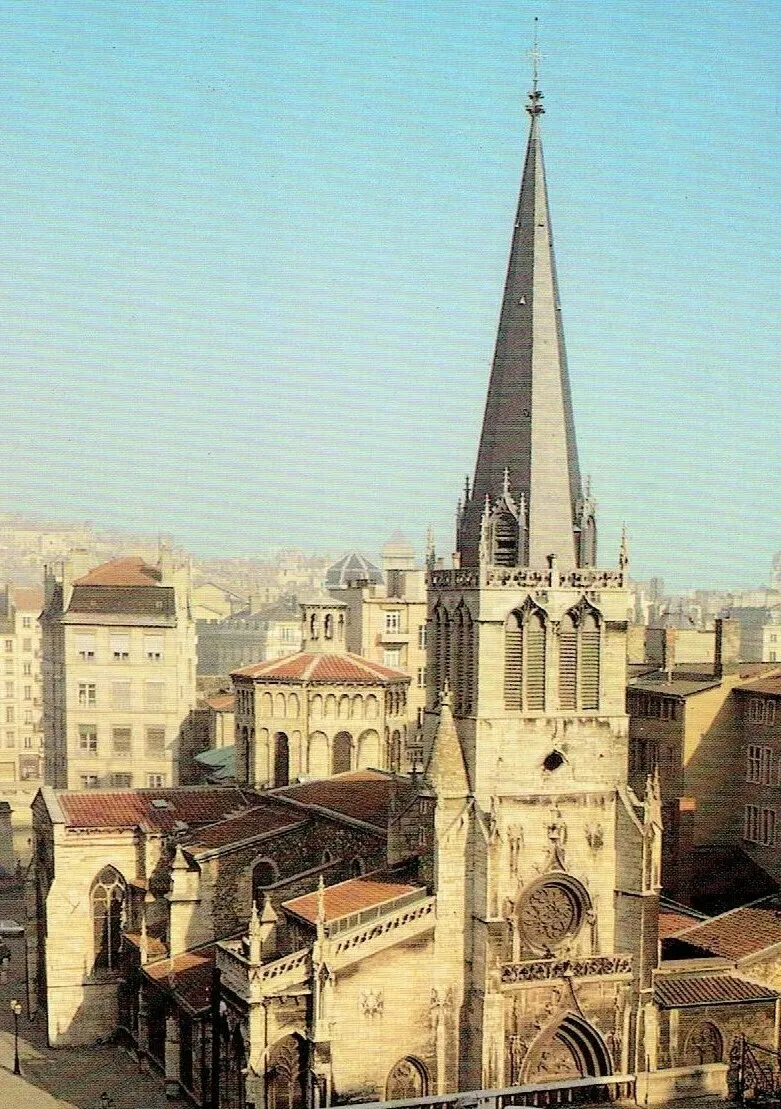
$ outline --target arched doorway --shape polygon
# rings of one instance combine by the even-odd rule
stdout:
[[[340,732],[335,736],[333,741],[332,764],[332,774],[348,773],[351,769],[351,759],[352,739],[349,733],[345,732]]]
[[[267,1076],[267,1109],[304,1109],[304,1056],[302,1042],[298,1036],[291,1034],[278,1042],[269,1050]]]
[[[543,1033],[531,1047],[523,1067],[523,1083],[531,1083],[611,1075],[613,1069],[608,1050],[599,1032],[580,1015],[569,1013],[554,1028]]]
[[[386,1100],[404,1100],[427,1096],[429,1089],[429,1080],[426,1067],[418,1060],[412,1057],[405,1057],[397,1062],[389,1072],[386,1082]]]
[[[274,762],[274,786],[281,786],[288,785],[290,776],[289,759],[289,743],[288,736],[283,732],[278,732],[275,737]]]

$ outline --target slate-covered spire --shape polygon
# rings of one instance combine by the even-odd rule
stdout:
[[[496,530],[505,536],[502,557],[490,560],[544,569],[548,555],[556,553],[562,570],[581,564],[579,508],[582,494],[547,195],[539,121],[544,110],[535,72],[534,86],[527,106],[531,125],[477,462],[469,501],[463,506],[458,538],[462,566],[475,566],[479,560],[481,521],[486,500],[500,512],[502,493],[508,488],[517,502],[524,495],[528,509],[528,527],[515,546],[505,538],[509,522]]]

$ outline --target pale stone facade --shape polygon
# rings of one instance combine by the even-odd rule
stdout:
[[[235,693],[236,777],[252,786],[283,785],[298,778],[318,778],[366,767],[399,767],[406,742],[408,713],[407,702],[408,677],[399,671],[363,660],[347,651],[348,610],[345,605],[334,600],[301,604],[301,653],[238,670],[233,675]]]
[[[0,656],[2,668],[0,675],[0,789],[11,783],[28,783],[35,790],[42,779],[43,763],[43,747],[41,671],[41,632],[39,618],[43,605],[43,591],[34,589],[21,589],[8,586],[0,593]]]
[[[42,629],[46,782],[58,788],[163,787],[179,782],[179,765],[189,760],[189,719],[196,702],[195,677],[195,624],[191,614],[189,565],[175,566],[169,552],[163,549],[158,567],[149,567],[140,559],[119,559],[89,571],[87,556],[75,552],[63,565],[61,574],[47,571]]]
[[[383,548],[381,554],[382,580],[368,582],[358,579],[342,588],[329,588],[330,595],[347,605],[346,649],[372,661],[401,670],[409,675],[410,682],[407,700],[406,742],[402,755],[402,768],[408,769],[422,760],[422,733],[427,684],[427,570],[416,565],[414,550],[398,532]]]

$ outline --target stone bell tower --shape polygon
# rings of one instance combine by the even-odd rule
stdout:
[[[542,95],[535,80],[529,100],[530,131],[475,475],[458,512],[455,566],[429,572],[428,747],[435,746],[443,697],[460,745],[470,789],[464,924],[464,976],[461,1013],[460,1088],[495,1087],[560,1078],[627,1072],[634,1066],[642,961],[654,945],[642,931],[655,890],[642,878],[647,809],[627,789],[626,645],[627,555],[623,541],[617,568],[597,569],[595,506],[580,477],[541,142]],[[461,873],[450,856],[439,872]],[[453,839],[437,848],[453,855]]]

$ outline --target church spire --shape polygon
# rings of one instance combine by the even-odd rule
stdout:
[[[555,553],[563,570],[581,564],[578,511],[582,494],[552,238],[540,130],[543,94],[538,87],[537,64],[540,56],[535,36],[533,84],[526,109],[530,117],[530,130],[475,474],[469,501],[463,507],[457,543],[462,567],[477,565],[480,554],[480,528],[486,497],[493,508],[509,489],[517,500],[524,496],[528,509],[528,529],[514,547],[516,564],[544,569],[549,555]]]

